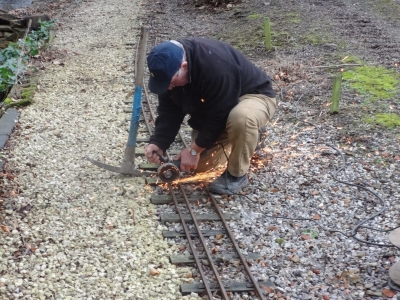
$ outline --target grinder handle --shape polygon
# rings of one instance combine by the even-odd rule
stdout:
[[[162,163],[168,163],[168,161],[162,156],[155,151],[153,151],[153,154],[156,154],[159,158]],[[173,160],[169,162],[173,164],[178,168],[179,169],[180,169],[180,165],[181,161],[179,160]]]
[[[152,153],[157,155],[162,163],[166,163],[167,162],[164,157],[159,154],[155,151],[152,152]]]

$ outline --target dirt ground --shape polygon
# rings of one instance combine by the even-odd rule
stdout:
[[[277,83],[275,87],[281,101],[297,101],[301,98],[301,106],[321,110],[321,115],[312,117],[313,121],[322,122],[332,122],[352,130],[356,130],[362,120],[375,113],[400,112],[398,97],[372,102],[343,84],[340,114],[332,117],[327,114],[323,106],[331,100],[333,75],[350,68],[342,59],[355,56],[368,66],[382,66],[400,72],[400,0],[378,1],[334,0],[292,1],[268,0],[264,1],[250,0],[234,4],[223,4],[216,7],[196,1],[169,0],[147,1],[143,22],[151,28],[152,43],[181,37],[198,36],[215,38],[228,42],[243,51],[254,63],[263,68]],[[273,51],[265,51],[263,21],[265,17],[270,17]],[[380,127],[369,126],[370,133],[378,131],[398,138],[398,130],[390,130]],[[364,132],[355,133],[362,136],[368,134]]]
[[[328,112],[334,75],[354,67],[354,61],[344,61],[350,57],[368,66],[383,66],[400,74],[400,0],[366,0],[361,2],[354,0],[313,0],[285,1],[277,0],[261,1],[253,0],[241,1],[237,0],[227,4],[211,5],[219,1],[191,0],[150,0],[143,5],[142,23],[150,27],[150,47],[164,40],[193,36],[208,37],[222,40],[238,48],[256,64],[265,70],[275,80],[275,88],[279,101],[299,104],[303,110],[319,111],[319,114],[310,114],[308,121],[338,127],[336,140],[356,140],[361,137],[373,135],[385,136],[390,140],[398,141],[400,126],[390,129],[377,125],[365,125],[365,120],[377,113],[400,113],[399,91],[398,86],[396,95],[387,99],[374,101],[352,89],[345,81],[342,87],[342,95],[339,114],[331,116]],[[48,1],[38,0],[30,7],[14,11],[16,15],[37,14],[46,14],[56,19],[82,1],[74,0],[56,0]],[[270,20],[273,51],[266,51],[264,44],[264,20],[267,16]]]

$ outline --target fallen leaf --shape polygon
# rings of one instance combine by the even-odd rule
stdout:
[[[350,274],[348,277],[349,281],[353,282],[357,282],[360,281],[360,276],[356,274]]]
[[[301,238],[304,240],[309,240],[311,237],[308,235],[303,234],[302,236],[301,234]]]
[[[338,187],[334,187],[332,188],[335,192],[339,190]]]
[[[278,229],[278,227],[276,226],[269,226],[269,230],[277,231]]]
[[[193,273],[189,272],[186,274],[186,278],[192,278],[192,274]]]
[[[394,297],[397,293],[389,289],[382,289],[382,294],[389,298],[390,298]]]
[[[182,244],[179,248],[180,251],[182,251],[186,250],[186,247],[183,245]]]
[[[7,226],[3,225],[0,225],[0,228],[5,232],[10,232],[10,231]]]
[[[278,188],[274,188],[270,190],[270,192],[275,193],[279,191],[279,189]]]
[[[314,191],[313,190],[312,195],[316,195],[320,193],[318,191]]]
[[[291,258],[292,261],[297,263],[298,261],[299,263],[300,259],[298,256],[293,256],[292,260]]]
[[[344,288],[347,289],[349,288],[349,286],[345,278],[343,278],[344,284]]]
[[[217,235],[216,234],[216,239],[219,240],[223,238],[223,235],[219,235],[221,234]]]
[[[273,293],[275,293],[274,289],[270,287],[264,286],[266,285],[261,285],[261,286],[268,294]]]
[[[313,269],[312,271],[314,274],[319,275],[320,274],[320,270],[316,269]]]
[[[396,161],[400,160],[400,156],[397,156],[397,154],[394,158],[395,162]]]
[[[150,275],[155,276],[155,275],[159,275],[161,273],[157,270],[154,269],[150,270]]]
[[[63,62],[56,60],[55,59],[52,63],[55,65],[59,65],[62,66],[65,64]]]
[[[330,300],[329,296],[325,295],[321,296],[323,297],[323,300]]]
[[[11,190],[10,193],[10,197],[12,198],[16,197],[16,195],[15,191]]]
[[[319,220],[322,218],[317,214],[316,213],[313,217],[313,220]]]
[[[263,267],[267,267],[268,266],[267,263],[263,262],[261,262],[261,264]]]
[[[213,254],[218,253],[218,249],[215,247],[213,248],[212,249],[212,253],[215,253]]]

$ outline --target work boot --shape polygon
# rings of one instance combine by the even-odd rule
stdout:
[[[218,194],[229,194],[227,195],[235,194],[239,193],[243,187],[247,186],[249,183],[248,179],[247,174],[242,175],[244,176],[238,177],[232,176],[226,169],[224,173],[223,173],[216,179],[210,184],[209,188],[210,192]]]

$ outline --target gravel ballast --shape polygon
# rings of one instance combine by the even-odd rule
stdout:
[[[167,256],[177,250],[163,239],[154,208],[149,202],[151,191],[146,188],[143,179],[126,177],[97,168],[85,159],[86,155],[116,166],[120,164],[127,139],[126,124],[122,101],[133,89],[133,59],[136,46],[129,48],[125,44],[132,42],[137,43],[140,29],[137,19],[141,6],[141,1],[115,0],[97,0],[82,3],[60,22],[52,48],[62,55],[50,64],[40,77],[34,104],[22,111],[19,132],[10,140],[12,151],[8,159],[9,167],[19,174],[16,180],[24,193],[5,201],[0,239],[0,299],[197,299],[197,295],[182,297],[178,286],[191,280],[187,278],[188,268],[177,268],[169,263]]]

